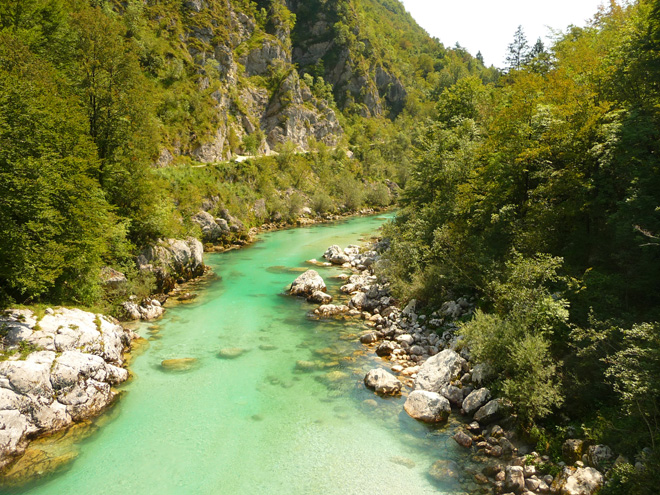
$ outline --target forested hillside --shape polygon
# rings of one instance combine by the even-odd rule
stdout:
[[[419,28],[398,2],[374,0],[329,2],[190,0],[143,1],[11,0],[0,4],[0,251],[0,296],[1,304],[47,302],[86,304],[111,303],[99,284],[99,269],[108,265],[127,274],[135,294],[149,293],[150,283],[136,273],[135,256],[145,245],[165,237],[203,236],[199,223],[192,220],[202,209],[215,216],[227,210],[241,221],[240,232],[229,232],[221,241],[226,244],[245,237],[247,228],[269,222],[295,222],[305,206],[316,216],[358,210],[364,206],[387,206],[407,180],[411,120],[431,114],[433,96],[466,74],[474,74],[487,83],[496,79],[497,71],[485,67],[462,50],[447,49]],[[238,155],[263,156],[241,162],[229,161]]]
[[[389,230],[392,241],[387,272],[401,300],[416,298],[427,303],[429,313],[447,300],[466,295],[479,300],[480,310],[458,328],[475,361],[489,364],[497,373],[496,391],[513,402],[521,423],[540,451],[559,457],[563,440],[576,434],[594,443],[606,443],[622,454],[603,493],[656,493],[659,479],[660,403],[660,239],[660,2],[655,0],[601,9],[586,28],[569,27],[548,50],[522,53],[497,85],[485,84],[477,77],[465,77],[441,93],[435,112],[415,144],[415,164],[401,201],[405,207]],[[511,46],[512,53],[522,45],[520,39]]]

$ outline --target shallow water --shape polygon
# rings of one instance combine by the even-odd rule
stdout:
[[[374,233],[385,219],[381,216],[352,219],[341,223],[269,233],[251,248],[206,256],[206,261],[220,278],[209,282],[196,301],[171,308],[155,330],[148,324],[141,325],[137,332],[150,340],[150,348],[130,365],[136,377],[123,387],[125,393],[108,414],[96,421],[103,426],[76,446],[79,455],[66,471],[9,493],[52,494],[328,494],[442,494],[446,488],[435,484],[426,474],[434,460],[459,457],[456,446],[449,436],[452,426],[430,427],[417,423],[402,412],[403,398],[380,398],[364,388],[362,377],[373,365],[388,366],[356,341],[362,326],[310,320],[305,314],[314,307],[303,300],[281,295],[307,259],[320,258],[328,245],[356,243],[359,238]],[[159,363],[172,358],[194,358],[198,360],[189,371],[165,371]],[[340,283],[327,277],[342,272],[336,268],[315,268],[326,280],[334,296]],[[235,359],[219,359],[218,350],[239,347],[248,351]],[[296,365],[298,360],[313,361],[325,369],[304,373]]]

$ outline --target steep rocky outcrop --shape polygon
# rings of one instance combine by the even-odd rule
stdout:
[[[184,281],[204,274],[203,251],[203,246],[200,241],[189,236],[186,240],[168,239],[162,240],[144,249],[137,259],[137,265],[140,270],[146,270],[155,274],[159,291],[167,293],[180,281]]]
[[[112,387],[126,380],[129,374],[123,367],[123,352],[130,347],[132,333],[124,329],[110,318],[76,309],[48,309],[40,320],[31,310],[10,310],[0,317],[0,327],[2,331],[2,347],[7,359],[0,363],[0,467],[5,466],[24,451],[30,438],[64,429],[73,423],[96,415],[112,402],[116,394]]]
[[[226,160],[237,154],[248,152],[269,153],[281,143],[290,141],[302,150],[307,150],[309,138],[334,146],[343,132],[330,102],[314,95],[295,69],[292,57],[291,23],[286,19],[290,15],[283,4],[276,2],[268,9],[266,25],[252,10],[230,2],[192,0],[184,2],[182,22],[185,26],[183,38],[188,55],[199,73],[198,84],[199,92],[210,96],[206,103],[211,106],[213,130],[200,133],[193,130],[192,140],[182,148],[176,141],[165,143],[157,164],[167,166],[178,155],[189,155],[198,161],[206,163]],[[255,149],[247,150],[242,143],[249,135],[253,135]]]

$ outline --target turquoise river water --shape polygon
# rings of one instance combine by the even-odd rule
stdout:
[[[123,395],[105,416],[96,420],[101,427],[75,446],[77,457],[64,472],[7,493],[54,494],[160,494],[325,494],[438,494],[446,491],[427,476],[428,469],[435,460],[459,457],[450,435],[453,426],[430,427],[413,421],[403,411],[403,398],[380,398],[364,387],[362,380],[368,368],[387,365],[356,340],[363,324],[311,320],[306,313],[315,306],[283,294],[311,257],[319,259],[330,244],[344,246],[373,235],[386,218],[374,215],[331,224],[268,233],[249,248],[205,257],[217,276],[206,282],[195,301],[170,308],[158,324],[141,324],[136,331],[150,341],[150,347],[130,365],[135,377],[123,388]],[[197,366],[186,372],[166,372],[159,363],[172,358],[197,358]],[[317,268],[336,296],[340,282],[329,279],[342,271],[337,268]],[[248,352],[235,359],[219,359],[218,350],[230,347],[246,348]],[[315,361],[319,369],[309,372],[296,366],[298,360]]]

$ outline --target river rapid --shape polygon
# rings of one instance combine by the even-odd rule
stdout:
[[[453,425],[429,426],[414,421],[403,412],[403,398],[380,398],[363,386],[365,372],[376,366],[390,368],[356,339],[363,322],[314,321],[306,316],[314,306],[302,300],[284,295],[285,288],[309,265],[306,260],[320,257],[330,244],[345,246],[375,234],[386,217],[374,215],[331,224],[267,233],[251,247],[220,254],[208,254],[206,260],[217,276],[206,282],[195,301],[170,308],[160,322],[141,324],[136,331],[151,342],[149,348],[130,365],[135,376],[124,388],[124,394],[105,416],[98,419],[94,433],[74,445],[77,457],[64,472],[5,493],[56,494],[224,494],[325,494],[436,494],[448,491],[427,476],[428,469],[437,459],[459,459],[460,453],[450,436]],[[165,371],[161,365],[162,360],[194,357],[198,362],[188,371]],[[342,272],[340,268],[317,268],[335,297],[341,282],[329,278]],[[217,353],[224,348],[243,348],[248,352],[234,359],[220,359]],[[300,360],[314,362],[313,370],[301,369]]]

